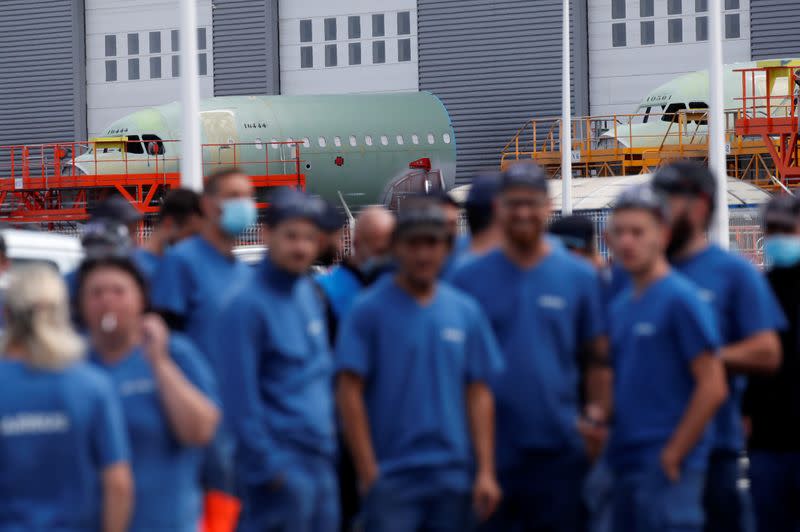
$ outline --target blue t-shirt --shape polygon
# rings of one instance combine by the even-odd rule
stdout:
[[[452,283],[476,298],[488,317],[502,350],[506,370],[491,382],[496,401],[498,462],[500,467],[512,467],[519,452],[527,449],[560,450],[571,446],[577,448],[581,445],[576,426],[579,411],[579,353],[585,345],[605,334],[606,330],[600,295],[600,284],[594,269],[586,261],[554,248],[539,263],[530,268],[522,269],[510,261],[502,250],[494,251],[465,265],[452,276]]]
[[[171,426],[158,392],[158,385],[149,362],[140,348],[136,348],[114,364],[105,364],[96,352],[91,353],[91,359],[96,366],[108,373],[121,400],[132,454],[132,466],[135,484],[135,504],[130,528],[131,532],[195,532],[201,513],[201,488],[199,480],[203,449],[199,447],[188,447],[180,443],[173,435]],[[215,385],[211,374],[202,357],[187,339],[172,333],[169,342],[170,355],[185,377],[213,401],[217,401]]]
[[[347,314],[356,298],[364,286],[364,283],[352,269],[343,265],[337,265],[328,272],[316,276],[315,280],[320,286],[326,295],[336,318],[340,320]]]
[[[717,321],[723,346],[741,341],[761,332],[786,328],[786,321],[782,310],[765,278],[753,266],[740,256],[723,250],[715,245],[711,245],[688,259],[674,262],[674,268],[698,286],[700,298],[710,303]],[[730,395],[715,417],[714,428],[714,448],[738,452],[744,448],[744,437],[741,422],[741,403],[746,385],[746,377],[742,375],[731,375],[728,380]]]
[[[365,379],[365,399],[373,444],[382,476],[401,476],[423,471],[434,471],[438,474],[426,483],[429,489],[469,489],[473,462],[465,399],[465,387],[472,382],[489,382],[502,369],[502,357],[487,320],[475,302],[446,283],[440,283],[432,300],[423,306],[400,288],[392,277],[386,277],[360,297],[345,321],[336,348],[337,372],[351,371]]]
[[[453,244],[453,248],[447,258],[440,273],[440,277],[444,279],[450,276],[455,270],[460,261],[462,255],[469,251],[471,242],[471,236],[467,234],[457,236]]]
[[[682,418],[695,388],[695,380],[691,370],[692,361],[705,352],[715,353],[721,343],[711,308],[698,297],[696,287],[678,273],[670,272],[667,276],[653,283],[637,296],[631,287],[622,292],[611,306],[611,349],[614,371],[614,396],[615,414],[608,451],[609,461],[613,468],[623,471],[658,466],[660,453]],[[684,467],[704,470],[711,445],[711,431],[707,430],[704,436],[683,462]]]
[[[39,370],[17,361],[0,360],[0,531],[45,531],[76,532],[97,531],[101,530],[102,508],[101,473],[108,466],[129,460],[127,436],[119,401],[107,376],[85,363],[78,363],[58,371]]]
[[[312,280],[306,276],[296,277],[278,269],[267,258],[255,270],[254,278],[236,294],[215,321],[220,332],[218,350],[225,363],[221,365],[219,377],[227,419],[226,426],[233,431],[237,441],[236,460],[237,470],[245,484],[256,485],[267,483],[287,465],[287,459],[308,454],[332,458],[335,452],[334,412],[332,390],[333,366],[321,300]]]
[[[214,331],[220,330],[214,326],[223,308],[234,293],[246,285],[252,273],[250,267],[233,257],[222,254],[200,235],[183,240],[165,253],[151,286],[151,303],[154,309],[173,314],[183,321],[183,331],[208,359],[214,372],[218,371],[214,348],[215,344]]]
[[[132,259],[144,277],[148,284],[152,284],[154,276],[160,264],[162,256],[157,255],[149,250],[139,247],[134,250],[132,254]]]

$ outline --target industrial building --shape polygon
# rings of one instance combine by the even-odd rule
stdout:
[[[198,0],[198,55],[201,97],[260,94],[314,94],[429,90],[440,97],[449,110],[455,128],[458,152],[458,178],[463,180],[481,166],[496,165],[502,147],[526,121],[534,117],[555,116],[560,112],[561,54],[561,0],[374,0],[367,3],[354,0]],[[99,135],[106,124],[137,109],[178,100],[178,0],[5,0],[0,8],[0,67],[5,75],[0,94],[0,145],[82,140]],[[576,115],[632,112],[643,93],[676,75],[704,68],[708,35],[707,0],[572,0],[573,107]],[[725,63],[773,57],[800,57],[800,15],[793,0],[723,0]]]

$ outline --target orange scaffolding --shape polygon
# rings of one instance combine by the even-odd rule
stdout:
[[[800,71],[791,66],[771,66],[736,70],[742,74],[742,99],[735,126],[737,135],[744,137],[755,137],[759,138],[771,157],[778,178],[784,186],[790,187],[800,185],[800,157],[798,141],[798,131],[800,124],[800,115],[798,111],[798,98],[800,98]],[[766,78],[766,87],[760,91],[757,80]]]
[[[80,142],[28,145],[0,146],[0,222],[50,224],[85,220],[92,204],[114,193],[122,196],[144,215],[157,213],[162,198],[169,190],[180,186],[179,157],[177,153],[178,141],[149,142],[144,148],[141,142],[122,137]],[[275,187],[292,186],[305,190],[305,175],[301,172],[304,162],[301,157],[302,141],[287,141],[265,144],[257,143],[203,144],[203,154],[217,153],[218,157],[204,157],[203,172],[205,176],[222,167],[237,166],[249,173],[259,201],[259,209],[267,206],[265,190]],[[287,156],[270,158],[268,146]],[[256,159],[253,154],[263,153],[263,158]]]

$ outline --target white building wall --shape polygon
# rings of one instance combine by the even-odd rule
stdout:
[[[592,115],[604,115],[618,113],[633,113],[644,96],[658,86],[679,75],[708,68],[709,42],[696,40],[696,18],[708,16],[700,10],[705,0],[653,0],[653,16],[640,17],[641,0],[625,0],[625,18],[612,19],[612,3],[620,0],[590,0],[588,16],[589,36],[590,103]],[[749,0],[721,0],[733,22],[738,14],[739,26],[739,38],[725,38],[723,46],[725,64],[750,60],[750,27]],[[682,43],[668,43],[668,20],[677,19],[682,21]],[[626,45],[613,46],[612,26],[620,23],[625,23]],[[654,22],[654,44],[642,44],[641,22]],[[668,5],[671,1],[674,9],[680,4],[681,14],[668,14]]]
[[[416,0],[373,0],[366,2],[359,0],[279,0],[279,22],[281,85],[281,94],[325,94],[338,93],[416,91],[419,85],[418,72]],[[384,42],[386,63],[376,64],[373,55],[373,42]],[[360,37],[350,39],[348,33],[349,26],[348,17],[360,17]],[[398,13],[409,13],[409,34],[398,35]],[[384,36],[373,36],[373,15],[384,15]],[[325,19],[336,19],[336,40],[325,40]],[[311,20],[312,34],[310,42],[301,42],[301,20]],[[300,50],[304,47],[310,47],[313,53],[313,66],[302,67]],[[349,51],[351,44],[361,48],[361,65],[350,65]],[[337,66],[326,66],[326,46],[336,46]],[[399,52],[404,40],[410,41],[410,57],[400,58]]]
[[[179,99],[179,79],[173,71],[173,58],[179,54],[178,46],[173,47],[172,31],[179,27],[179,1],[173,0],[85,0],[87,88],[87,124],[90,137],[99,136],[109,123],[138,109],[168,103]],[[200,95],[202,99],[213,95],[211,45],[212,47],[211,0],[198,0],[198,24],[201,32],[205,29],[205,48],[199,51],[199,62],[205,65],[205,74],[200,76]],[[159,36],[160,48],[151,50],[150,43],[151,31]],[[129,49],[129,35],[138,35],[138,50]],[[116,80],[107,75],[107,64],[116,66]],[[131,79],[130,63],[134,70],[138,60],[139,79]],[[115,42],[114,50],[106,50],[106,37]],[[160,59],[161,77],[157,77],[156,69],[151,70],[151,62],[155,68]]]

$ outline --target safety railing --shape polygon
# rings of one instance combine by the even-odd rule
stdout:
[[[0,188],[4,182],[16,183],[13,188],[28,188],[28,180],[34,180],[33,186],[87,186],[86,180],[61,179],[82,176],[101,176],[106,175],[138,177],[161,177],[178,172],[180,165],[180,142],[175,140],[162,140],[145,142],[123,138],[108,138],[91,141],[28,145],[16,145],[0,146]],[[300,179],[304,162],[301,156],[303,141],[277,141],[268,143],[254,142],[202,144],[203,159],[202,164],[204,176],[217,169],[229,166],[239,166],[250,175],[265,176],[294,176]]]

